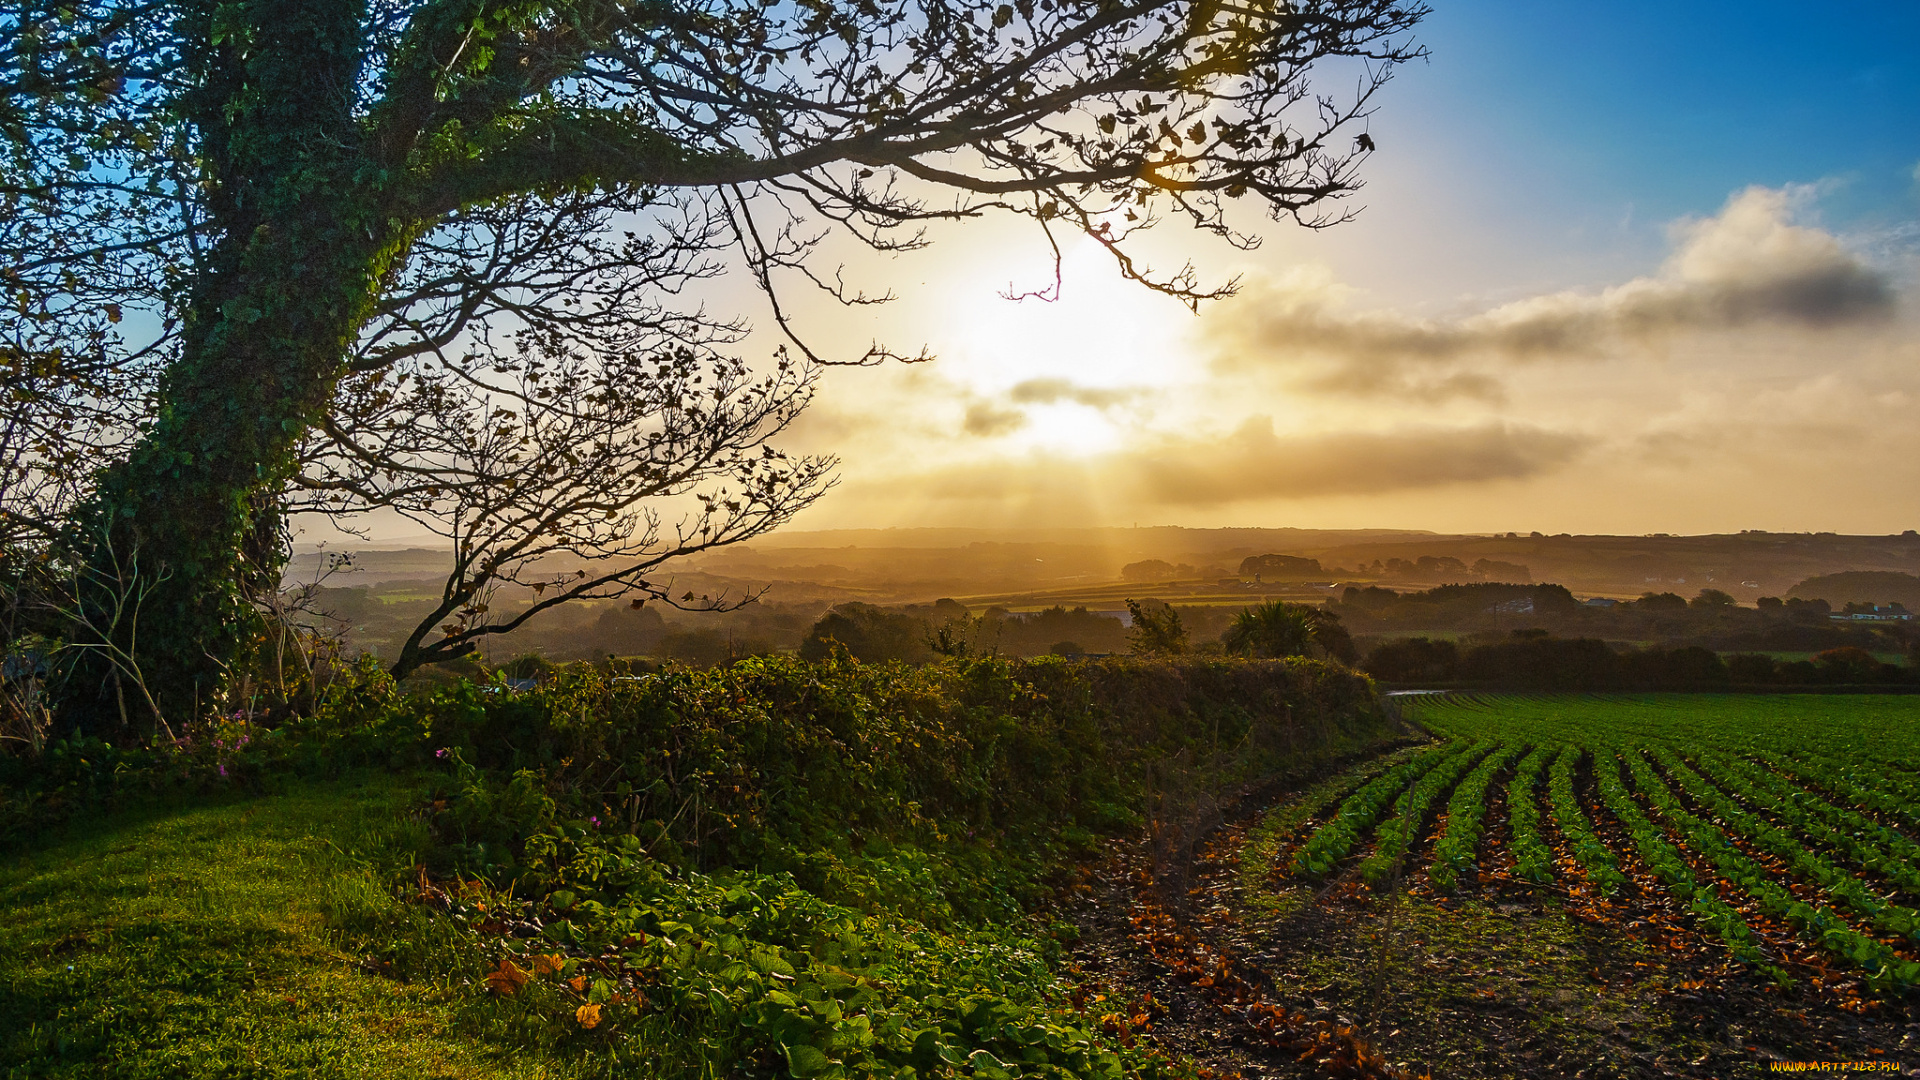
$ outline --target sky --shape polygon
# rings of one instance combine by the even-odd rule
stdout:
[[[938,234],[930,251],[848,263],[849,281],[900,296],[882,311],[798,310],[809,341],[853,355],[875,338],[937,354],[933,363],[830,370],[819,398],[781,446],[840,457],[839,484],[793,527],[1182,525],[1635,533],[1765,530],[1890,533],[1920,524],[1920,67],[1900,52],[1920,36],[1920,6],[1909,4],[1434,2],[1419,34],[1431,58],[1400,70],[1367,126],[1379,147],[1364,167],[1358,219],[1325,231],[1259,221],[1264,244],[1246,253],[1168,224],[1150,250],[1162,268],[1190,259],[1211,281],[1240,276],[1241,294],[1194,313],[1121,280],[1099,251],[1068,247],[1059,301],[1004,301],[1001,291],[1044,283],[1051,270],[1040,236],[1014,223],[974,223]]]

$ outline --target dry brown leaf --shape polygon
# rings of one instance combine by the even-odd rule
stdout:
[[[581,975],[568,980],[568,983],[575,991],[584,993],[588,984],[587,976]]]
[[[559,954],[537,954],[532,957],[533,968],[535,975],[544,975],[560,972],[565,965],[565,957]]]
[[[601,1006],[597,1004],[586,1004],[579,1007],[575,1013],[576,1020],[583,1029],[591,1029],[597,1026],[601,1021]]]
[[[490,990],[500,996],[510,996],[518,992],[530,978],[529,974],[508,959],[502,957],[497,968],[485,976]]]

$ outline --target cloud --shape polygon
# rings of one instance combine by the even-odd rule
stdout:
[[[1098,409],[1106,409],[1126,404],[1138,397],[1141,391],[1134,388],[1097,388],[1080,386],[1062,378],[1043,378],[1024,381],[1012,387],[1008,394],[1010,401],[1023,404],[1051,404],[1064,401]]]
[[[1127,463],[1143,497],[1171,505],[1201,505],[1263,499],[1377,493],[1530,477],[1569,463],[1590,443],[1586,437],[1524,425],[1493,423],[1461,428],[1411,428],[1392,431],[1279,435],[1268,417],[1252,417],[1224,439],[1166,444]]]
[[[988,401],[976,401],[968,406],[965,412],[962,427],[965,434],[982,437],[990,437],[1010,433],[1024,426],[1029,418],[1023,410],[1003,407]]]
[[[1222,370],[1281,367],[1292,372],[1301,387],[1322,392],[1435,399],[1465,397],[1498,400],[1502,383],[1472,364],[1597,356],[1670,336],[1772,325],[1828,332],[1883,322],[1895,312],[1896,294],[1889,276],[1859,258],[1828,231],[1792,223],[1793,209],[1807,197],[1806,190],[1753,187],[1737,194],[1712,218],[1682,221],[1671,229],[1675,249],[1657,273],[1594,293],[1563,292],[1533,297],[1450,322],[1417,319],[1391,312],[1349,313],[1341,307],[1348,293],[1323,272],[1304,271],[1258,284],[1207,325]]]
[[[1106,388],[1082,386],[1064,378],[1037,378],[1018,383],[1007,391],[1003,402],[978,396],[967,404],[961,428],[968,435],[983,437],[1003,435],[1024,427],[1030,417],[1022,406],[1048,405],[1070,403],[1104,411],[1128,404],[1142,395],[1138,388]]]
[[[1493,423],[1457,428],[1428,427],[1392,431],[1277,434],[1269,417],[1255,416],[1220,437],[1162,438],[1132,450],[1092,459],[1067,459],[1048,456],[980,463],[897,477],[889,487],[932,500],[1032,504],[1059,498],[1078,504],[1089,490],[1107,493],[1125,505],[1190,509],[1260,501],[1372,494],[1529,478],[1573,462],[1593,441],[1587,436],[1516,424]]]

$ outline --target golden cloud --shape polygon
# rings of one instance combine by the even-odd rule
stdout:
[[[1530,477],[1568,463],[1589,444],[1586,437],[1524,425],[1498,422],[1458,428],[1411,428],[1382,432],[1347,432],[1277,435],[1269,417],[1252,417],[1222,440],[1172,442],[1134,456],[1123,468],[1135,477],[1139,495],[1152,501],[1177,505],[1202,505],[1264,499],[1378,493]]]
[[[1077,507],[1093,492],[1107,505],[1144,504],[1189,508],[1278,499],[1381,493],[1526,478],[1554,470],[1576,459],[1593,441],[1587,436],[1512,423],[1491,423],[1455,428],[1416,428],[1380,432],[1276,433],[1271,418],[1257,415],[1219,437],[1161,438],[1138,448],[1098,458],[1076,459],[1045,455],[1015,460],[985,461],[896,478],[888,487],[938,501],[989,501],[997,503],[1043,503],[1054,498]]]

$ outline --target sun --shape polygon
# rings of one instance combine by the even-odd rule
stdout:
[[[978,265],[953,285],[942,335],[948,376],[999,410],[1018,410],[1026,421],[1001,433],[1005,448],[1090,454],[1112,450],[1190,370],[1193,362],[1185,341],[1191,319],[1176,302],[1121,277],[1110,256],[1094,242],[1086,241],[1066,254],[1062,266],[1062,286],[1058,299],[1007,300],[1008,283]]]

